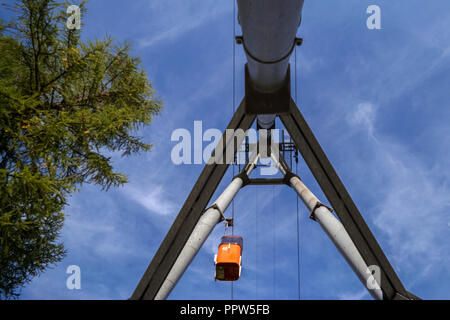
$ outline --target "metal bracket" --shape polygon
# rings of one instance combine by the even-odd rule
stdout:
[[[242,170],[240,173],[233,177],[233,179],[238,178],[240,178],[243,182],[242,188],[243,187],[249,184],[250,182],[250,180],[246,172],[244,171],[246,170]]]
[[[229,227],[233,227],[234,225],[234,219],[232,218],[227,218],[225,219],[226,223],[226,226]]]
[[[215,209],[220,213],[221,217],[220,223],[221,222],[225,220],[226,222],[227,218],[224,215],[223,211],[222,211],[216,203],[215,203],[213,204],[209,207],[204,210],[202,214],[206,212],[207,210],[211,209]]]
[[[300,179],[298,180],[301,180],[299,176],[295,174],[291,171],[289,169],[289,172],[288,170],[284,176],[283,180],[284,184],[289,185],[287,186],[291,186],[290,181],[290,180],[292,177],[296,177]]]
[[[322,206],[327,208],[330,212],[333,212],[333,209],[327,206],[319,201],[317,201],[317,202],[312,210],[311,210],[309,218],[315,221],[316,221],[315,216],[314,214],[316,210],[320,207],[322,207]]]
[[[244,52],[253,60],[259,63],[264,64],[276,64],[284,60],[289,58],[294,50],[295,46],[301,46],[303,42],[303,38],[295,38],[293,43],[290,49],[287,54],[280,58],[276,60],[268,61],[264,61],[259,59],[252,55],[246,47],[245,44],[243,36],[236,36],[235,39],[236,43],[240,45],[241,43],[243,46]]]
[[[295,39],[294,41],[297,46],[301,46],[303,43],[303,38],[295,38]]]

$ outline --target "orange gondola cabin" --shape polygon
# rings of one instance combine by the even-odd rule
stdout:
[[[215,276],[215,280],[226,281],[235,281],[239,279],[241,272],[241,261],[243,245],[243,238],[240,236],[223,236],[221,240],[221,244],[219,245],[218,252],[214,259],[216,270]]]

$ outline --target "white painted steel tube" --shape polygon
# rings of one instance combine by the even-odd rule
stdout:
[[[378,283],[368,267],[342,224],[330,211],[326,206],[315,207],[319,201],[315,196],[303,183],[298,177],[294,176],[290,180],[291,185],[309,210],[310,212],[315,209],[314,214],[314,218],[321,226],[355,273],[374,299],[381,300],[383,299],[382,291]]]
[[[321,226],[350,266],[359,279],[374,299],[381,300],[383,299],[382,290],[374,277],[351,239],[342,224],[326,207],[323,206],[316,209],[314,215],[316,220]]]
[[[182,250],[176,261],[155,297],[155,300],[163,300],[167,298],[200,249],[201,247],[217,224],[222,221],[222,213],[224,213],[239,190],[243,185],[243,180],[239,177],[235,177],[211,207],[205,211],[198,222]],[[253,156],[249,165],[245,170],[248,175],[254,168],[259,156]]]
[[[245,46],[251,83],[255,89],[261,92],[273,92],[281,87],[286,76],[289,59],[294,43],[297,31],[301,21],[301,15],[304,0],[237,0],[238,8],[238,18],[242,29],[243,45]]]
[[[303,4],[303,0],[237,0],[238,8],[238,19],[242,29],[243,44],[247,58],[250,81],[251,85],[259,92],[270,93],[274,92],[282,86],[286,77],[289,60],[296,36],[297,30],[300,24]],[[262,128],[270,128],[273,124],[275,120],[275,115],[257,115],[258,123]]]

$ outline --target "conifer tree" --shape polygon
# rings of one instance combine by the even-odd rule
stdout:
[[[18,297],[22,286],[64,257],[65,250],[59,238],[64,219],[64,210],[69,195],[79,189],[83,183],[94,183],[105,189],[127,183],[126,175],[114,171],[108,152],[121,152],[126,156],[151,149],[151,145],[145,143],[135,133],[139,127],[149,124],[161,109],[161,102],[157,99],[139,59],[130,55],[130,43],[119,44],[110,38],[82,42],[80,38],[82,29],[67,28],[67,3],[50,0],[24,0],[9,8],[17,16],[7,24],[0,20],[0,299]],[[86,12],[84,1],[78,4],[83,16]]]

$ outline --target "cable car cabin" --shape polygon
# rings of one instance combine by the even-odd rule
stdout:
[[[223,236],[221,240],[221,244],[219,245],[218,252],[214,259],[216,270],[215,276],[215,280],[226,281],[235,281],[239,279],[241,272],[241,260],[243,245],[243,240],[241,236]]]

